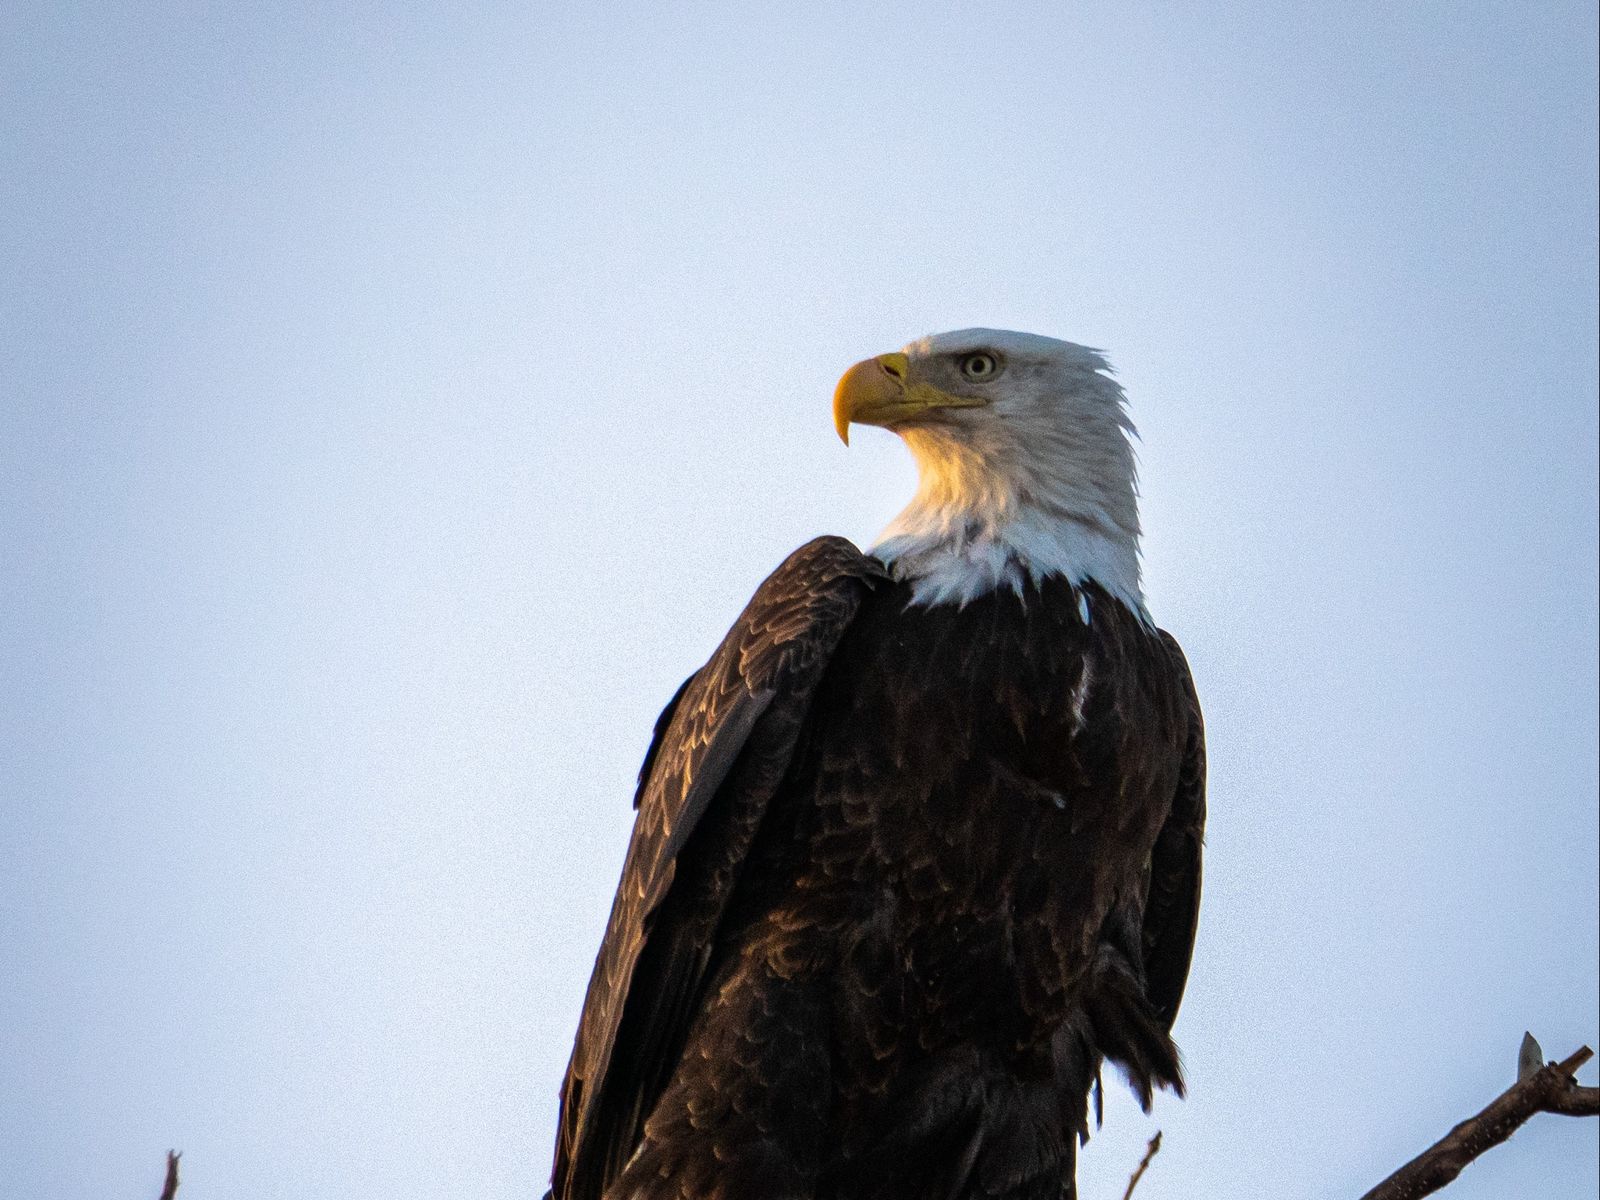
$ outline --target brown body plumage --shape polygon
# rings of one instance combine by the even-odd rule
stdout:
[[[763,584],[722,645],[663,712],[641,775],[638,819],[565,1081],[553,1183],[556,1200],[978,1200],[1052,1200],[1073,1195],[1074,1156],[1102,1058],[1120,1066],[1145,1104],[1156,1086],[1182,1087],[1171,1030],[1188,971],[1199,901],[1204,764],[1201,717],[1182,652],[1133,605],[1096,582],[1018,566],[1015,586],[991,586],[957,602],[924,602],[909,579],[836,537],[803,546]]]
[[[1178,647],[1097,589],[1050,580],[1021,594],[997,591],[965,606],[909,607],[905,585],[879,579],[876,564],[837,539],[807,545],[766,583],[717,655],[670,712],[642,790],[643,809],[568,1079],[555,1195],[577,1197],[1059,1197],[1101,1055],[1121,1064],[1141,1095],[1180,1078],[1169,1029],[1186,977],[1198,900],[1203,761],[1198,709]],[[640,911],[673,839],[666,812],[698,764],[718,757],[715,733],[773,689],[764,668],[794,673],[753,722],[740,759],[676,854],[669,893],[642,945]]]

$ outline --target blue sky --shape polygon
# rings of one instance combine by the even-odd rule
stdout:
[[[188,1200],[233,1196],[536,1195],[547,1173],[557,1087],[628,832],[631,781],[658,707],[711,650],[758,580],[798,543],[825,530],[868,541],[910,494],[912,466],[888,434],[835,441],[827,402],[845,366],[929,331],[986,323],[1106,347],[1140,424],[1149,604],[1187,648],[1209,716],[1212,812],[1200,947],[1179,1028],[1193,1094],[1146,1117],[1119,1095],[1080,1169],[1085,1197],[1117,1196],[1153,1128],[1166,1136],[1140,1197],[1354,1196],[1508,1084],[1524,1027],[1554,1056],[1600,1038],[1597,1004],[1597,28],[1592,3],[1086,4],[414,6],[7,5],[0,34],[0,680],[0,1158],[18,1195],[153,1195],[167,1147],[183,1148]],[[1593,1196],[1597,1124],[1546,1117],[1467,1171],[1450,1196]]]

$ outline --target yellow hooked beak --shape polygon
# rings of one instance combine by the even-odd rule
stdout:
[[[909,361],[905,354],[896,352],[858,362],[844,373],[836,389],[833,405],[835,427],[842,441],[849,445],[849,425],[855,423],[891,427],[938,409],[982,407],[990,402],[985,398],[955,396],[925,383],[907,384]]]

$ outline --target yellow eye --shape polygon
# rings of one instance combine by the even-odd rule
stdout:
[[[967,379],[980,380],[990,377],[996,373],[998,364],[994,356],[986,352],[978,352],[965,356],[960,363],[961,372]]]

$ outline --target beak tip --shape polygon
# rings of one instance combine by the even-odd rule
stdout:
[[[848,393],[843,380],[835,393],[832,412],[835,429],[841,441],[848,447],[849,443],[849,428],[852,418],[852,413]]]

